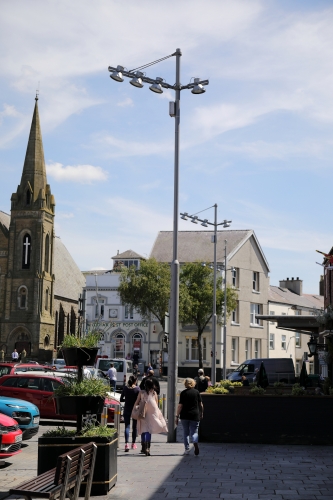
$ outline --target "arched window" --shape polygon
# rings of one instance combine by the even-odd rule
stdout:
[[[44,270],[47,272],[49,272],[49,255],[50,251],[49,238],[49,234],[47,234],[45,238],[45,247],[44,264]]]
[[[125,338],[124,334],[120,333],[118,333],[115,338],[115,353],[114,353],[116,358],[124,358],[125,356]]]
[[[140,359],[142,356],[142,334],[138,332],[133,334],[132,338],[133,354],[138,354]]]
[[[31,237],[29,234],[25,234],[23,238],[22,253],[22,268],[25,269],[29,269],[30,267],[31,253]]]
[[[28,291],[26,287],[25,286],[21,286],[18,291],[18,308],[21,309],[27,309],[27,301]]]
[[[31,201],[31,191],[28,189],[26,192],[26,205],[30,205]]]

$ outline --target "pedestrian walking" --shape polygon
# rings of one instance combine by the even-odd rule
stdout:
[[[12,361],[14,362],[18,361],[19,355],[16,349],[14,349],[14,351],[12,353]]]
[[[112,362],[109,369],[107,372],[107,375],[110,380],[110,387],[115,393],[116,388],[117,378],[117,371]]]
[[[206,377],[204,375],[204,371],[203,369],[199,369],[198,372],[198,376],[194,379],[196,384],[195,387],[200,393],[206,391],[208,387],[208,381]]]
[[[146,456],[150,456],[151,438],[152,434],[157,434],[169,431],[168,430],[165,420],[158,406],[158,400],[153,381],[151,378],[147,377],[145,384],[145,389],[140,392],[135,403],[135,406],[139,404],[142,399],[145,403],[145,418],[138,420],[138,431],[141,435],[142,442],[144,451]]]
[[[23,349],[20,356],[21,358],[21,362],[24,363],[25,363],[27,354],[25,349],[23,347]]]
[[[130,426],[131,414],[139,392],[140,392],[140,388],[137,385],[137,376],[131,375],[126,386],[124,386],[121,395],[120,400],[121,402],[125,401],[124,412],[123,412],[125,427],[125,452],[129,452],[129,442]],[[136,441],[137,433],[137,420],[132,418],[132,440],[131,449],[137,449]]]
[[[154,375],[154,370],[150,370],[147,374],[147,376],[143,378],[140,384],[140,390],[144,390],[145,388],[145,384],[148,379],[152,380],[154,385],[154,389],[158,396],[160,393],[160,385],[158,380]]]
[[[186,455],[190,452],[190,436],[191,438],[195,449],[194,453],[196,456],[199,455],[198,438],[198,430],[200,421],[203,417],[203,405],[199,391],[195,389],[196,381],[190,378],[186,378],[184,382],[185,390],[181,391],[176,417],[176,425],[178,425],[179,419],[180,417],[183,428],[183,436]]]

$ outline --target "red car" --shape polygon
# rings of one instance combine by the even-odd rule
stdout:
[[[7,375],[0,378],[0,396],[8,396],[28,401],[36,405],[39,409],[41,418],[67,420],[76,420],[76,415],[57,415],[56,410],[55,401],[53,397],[54,390],[65,383],[66,374],[60,375],[56,373],[58,372],[45,374],[42,372],[31,372],[19,374]],[[114,408],[108,406],[108,423],[114,422]],[[119,404],[118,401],[112,398],[105,399],[105,406]]]
[[[45,366],[37,364],[20,363],[10,362],[6,363],[2,362],[4,363],[0,363],[0,377],[7,375],[18,373],[26,372],[39,371],[47,371],[51,369],[49,368],[48,370]]]
[[[22,436],[22,432],[19,428],[18,423],[12,418],[0,413],[0,458],[7,458],[13,455],[17,454],[21,452]]]

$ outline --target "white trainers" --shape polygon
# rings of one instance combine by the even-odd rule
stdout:
[[[185,448],[184,455],[188,455],[190,453],[190,449],[186,449]]]

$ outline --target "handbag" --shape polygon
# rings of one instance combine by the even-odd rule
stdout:
[[[146,412],[146,406],[147,402],[141,397],[139,404],[133,407],[132,413],[131,416],[133,419],[140,420],[145,418]]]

